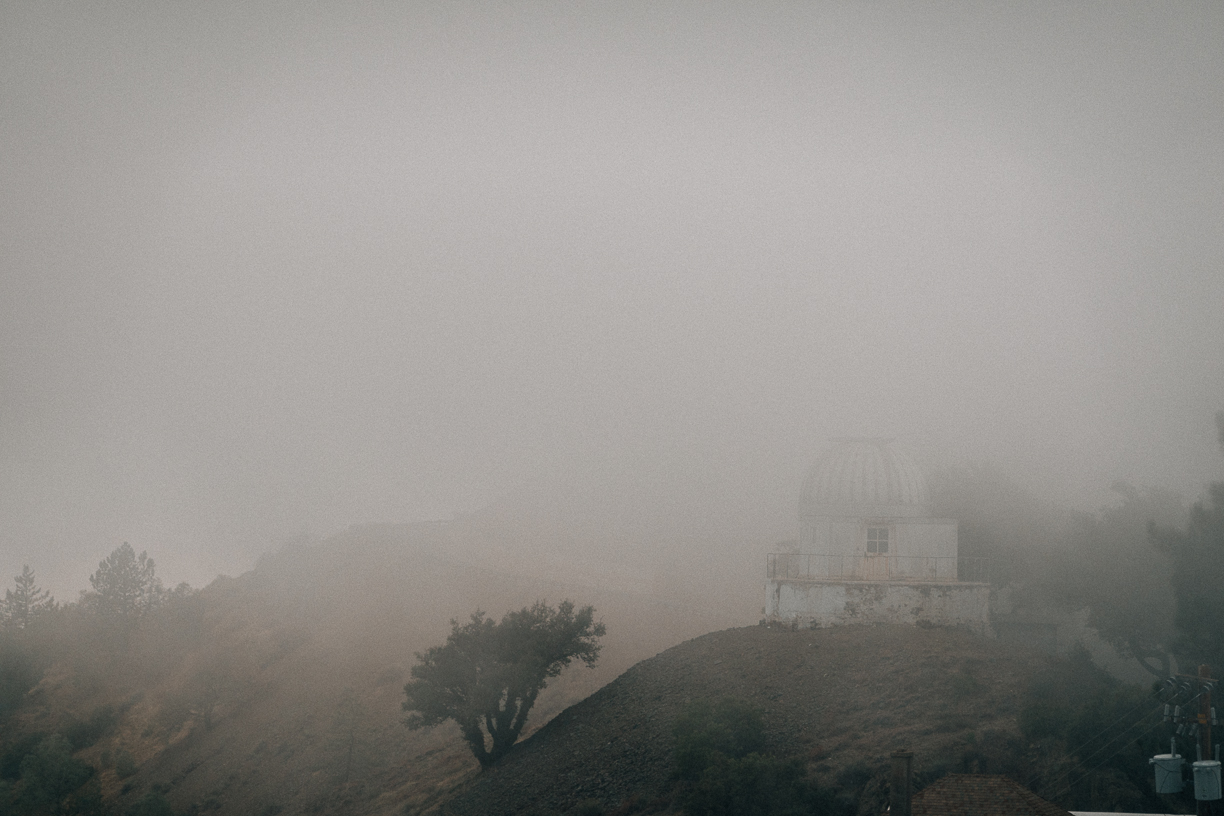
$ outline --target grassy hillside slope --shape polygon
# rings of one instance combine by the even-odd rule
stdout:
[[[1088,691],[1108,681],[1084,665],[1018,649],[959,630],[889,626],[783,631],[760,626],[715,632],[678,645],[633,667],[618,679],[559,716],[511,752],[501,764],[468,784],[438,810],[449,816],[561,815],[598,802],[609,813],[672,812],[673,724],[689,700],[735,698],[763,711],[768,752],[800,759],[823,790],[835,791],[848,811],[880,813],[885,805],[888,754],[903,747],[915,751],[915,771],[920,782],[951,772],[1006,773],[1055,800],[1067,800],[1066,784],[1080,776],[1081,767],[1060,740],[1026,740],[1020,726],[1021,707],[1031,701],[1033,685]],[[1111,779],[1114,801],[1143,804],[1146,794],[1124,779]]]
[[[692,636],[751,616],[643,590],[609,567],[610,580],[566,570],[563,552],[541,552],[553,565],[546,580],[498,560],[497,534],[450,524],[359,528],[318,545],[285,549],[238,579],[220,579],[125,640],[92,641],[85,620],[73,643],[50,649],[59,656],[8,726],[0,750],[36,734],[61,732],[92,720],[102,723],[99,736],[76,754],[98,769],[105,800],[122,812],[150,790],[161,791],[178,812],[241,816],[278,813],[388,814],[427,804],[476,771],[476,764],[453,728],[411,733],[402,724],[402,689],[417,652],[445,640],[451,618],[464,619],[479,607],[494,616],[542,600],[593,604],[608,628],[603,655],[595,669],[569,669],[542,694],[527,726],[530,732],[640,660]]]

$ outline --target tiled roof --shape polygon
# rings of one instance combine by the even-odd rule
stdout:
[[[1039,797],[1008,777],[997,775],[951,774],[940,779],[915,794],[912,800],[912,816],[1070,816],[1069,812]]]

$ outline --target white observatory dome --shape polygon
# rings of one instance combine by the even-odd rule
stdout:
[[[889,439],[845,439],[837,442],[822,454],[808,474],[802,490],[800,505],[800,515],[849,515],[912,516],[927,515],[930,499],[926,481],[921,470],[913,460],[893,447]]]

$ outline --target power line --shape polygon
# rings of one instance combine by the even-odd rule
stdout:
[[[1142,700],[1137,704],[1133,706],[1091,737],[1072,750],[1067,751],[1068,756],[1074,756],[1081,750],[1094,742],[1123,720],[1133,715],[1135,711],[1145,704],[1147,700]],[[1150,715],[1160,710],[1166,703],[1160,702],[1152,709],[1144,713],[1135,721],[1120,732],[1119,737],[1140,723]],[[1038,780],[1041,774],[1038,772],[1032,776],[1025,787],[1029,787]],[[1068,770],[1055,777],[1053,781],[1057,781],[1066,776],[1069,776],[1072,771]],[[1081,762],[1086,761],[1102,749],[1098,749],[1082,758]],[[1103,745],[1107,745],[1117,739],[1116,735]]]
[[[1065,794],[1071,792],[1075,786],[1102,767],[1125,748],[1132,744],[1137,742],[1145,737],[1161,725],[1161,722],[1157,722],[1150,727],[1143,733],[1121,746],[1095,766],[1082,774],[1072,782],[1062,789],[1055,795],[1060,797]]]

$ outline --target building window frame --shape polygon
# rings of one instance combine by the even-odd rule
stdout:
[[[893,526],[884,522],[869,522],[864,525],[864,541],[866,553],[870,555],[888,555],[893,554],[891,545],[895,542],[895,535]]]

